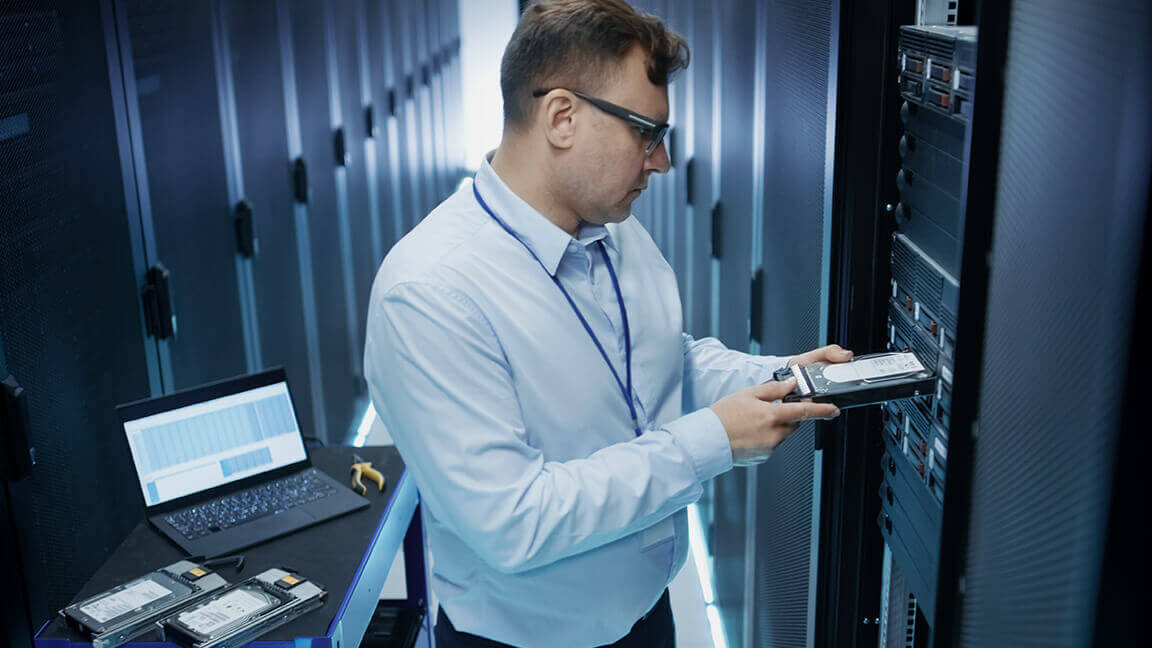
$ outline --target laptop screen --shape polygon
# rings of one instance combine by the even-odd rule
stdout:
[[[146,506],[153,506],[304,460],[306,454],[286,382],[279,382],[127,421],[124,426]]]

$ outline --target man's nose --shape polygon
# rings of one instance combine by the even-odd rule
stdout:
[[[671,165],[670,157],[667,150],[665,141],[662,141],[645,159],[644,171],[652,171],[658,173],[665,173],[670,169]]]

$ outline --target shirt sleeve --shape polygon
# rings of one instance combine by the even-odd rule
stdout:
[[[536,568],[641,531],[700,498],[703,482],[731,468],[731,454],[721,422],[709,408],[694,412],[628,441],[605,447],[585,458],[561,462],[545,460],[540,450],[528,444],[512,375],[496,334],[477,306],[461,292],[433,283],[402,283],[373,298],[368,319],[365,355],[366,376],[374,408],[391,434],[425,502],[436,516],[495,569],[511,573]]]
[[[697,340],[685,333],[683,337],[684,369],[683,411],[692,411],[708,407],[723,397],[740,390],[773,379],[773,373],[787,364],[789,357],[769,356],[758,356],[732,350],[715,338],[705,338]]]

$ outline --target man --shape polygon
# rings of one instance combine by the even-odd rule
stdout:
[[[542,0],[525,10],[501,63],[505,121],[502,142],[468,185],[442,203],[390,251],[377,276],[371,298],[364,363],[373,402],[419,487],[434,564],[432,587],[442,604],[435,634],[439,646],[674,646],[673,625],[666,587],[685,561],[688,549],[685,507],[700,498],[704,482],[736,465],[758,464],[805,418],[837,416],[834,405],[778,403],[794,383],[764,383],[787,359],[731,352],[714,339],[694,340],[682,333],[681,306],[673,272],[629,209],[651,177],[670,166],[662,140],[668,114],[667,79],[688,63],[687,45],[653,17],[639,14],[621,0]],[[844,361],[852,354],[834,345],[792,358],[793,362]]]

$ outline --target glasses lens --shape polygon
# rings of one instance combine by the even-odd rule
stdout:
[[[669,126],[664,126],[653,131],[652,137],[646,148],[646,154],[651,154],[660,144],[669,130]]]

